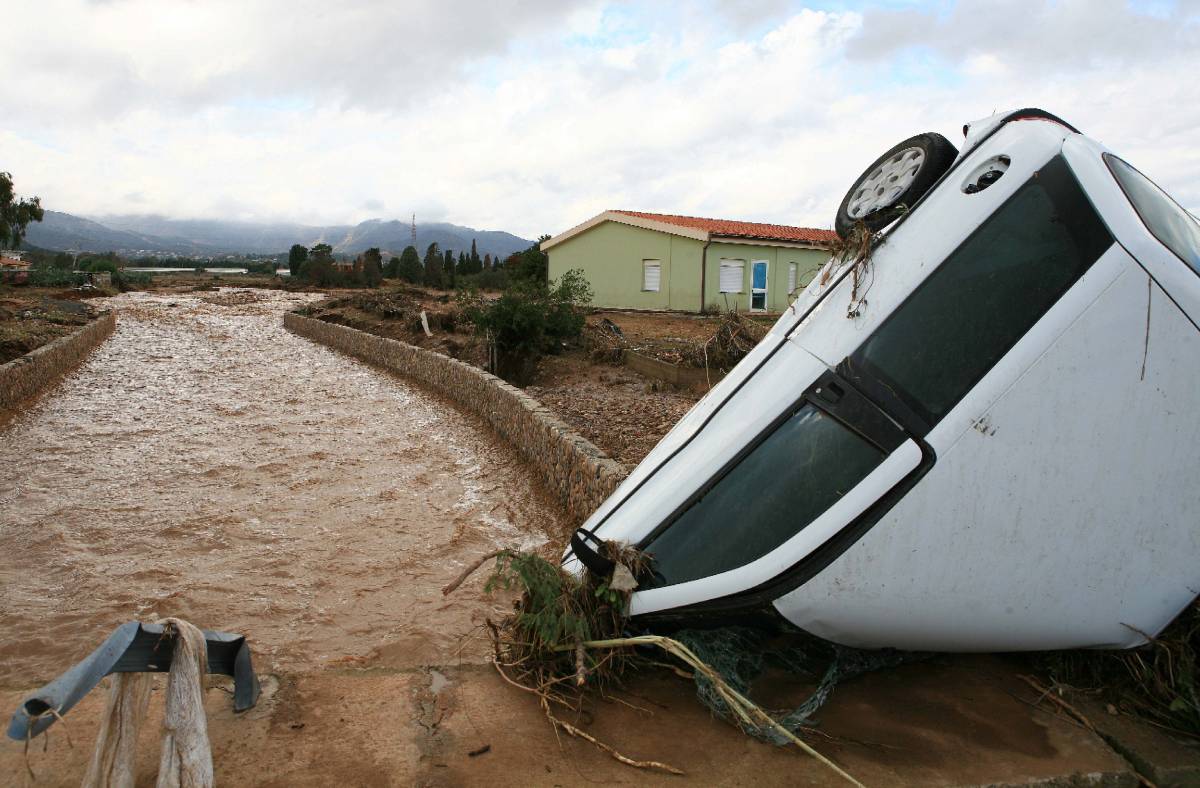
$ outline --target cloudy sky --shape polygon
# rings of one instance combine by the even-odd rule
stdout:
[[[409,216],[534,235],[559,232],[607,208],[623,208],[829,227],[844,190],[870,160],[905,136],[934,129],[958,143],[963,122],[1018,106],[1039,106],[1060,115],[1132,161],[1195,212],[1200,201],[1200,0],[998,0],[971,2],[729,0],[724,3],[462,0],[37,0],[7,8],[0,70],[0,169],[13,172],[18,192],[41,195],[45,207],[81,214],[136,213],[329,223]]]

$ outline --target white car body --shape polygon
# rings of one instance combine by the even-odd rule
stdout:
[[[1200,273],[1151,233],[1110,169],[1104,148],[1051,116],[1035,113],[994,117],[973,125],[957,162],[909,213],[886,230],[859,274],[830,262],[757,347],[677,424],[581,529],[600,539],[635,543],[655,555],[667,572],[633,593],[630,613],[636,617],[733,619],[768,605],[811,634],[848,646],[957,651],[1131,647],[1156,634],[1200,593],[1200,328]],[[815,514],[816,493],[788,502],[787,491],[819,487],[835,457],[866,469]],[[987,354],[962,353],[976,335],[997,356],[962,394],[960,376]],[[1018,280],[1008,269],[1009,243],[1038,281],[1011,291]],[[990,167],[1004,171],[999,180],[975,194],[963,190]],[[995,326],[1044,302],[1047,307],[1020,329]],[[895,382],[923,363],[934,372],[912,378],[909,390]],[[912,364],[894,349],[934,331],[911,347]],[[983,275],[970,268],[976,256],[996,271]],[[938,361],[942,343],[961,355]],[[578,569],[578,540],[565,565]],[[959,293],[964,301],[937,299],[938,292]],[[1046,206],[1046,220],[1021,223]],[[934,392],[923,401],[912,388]]]

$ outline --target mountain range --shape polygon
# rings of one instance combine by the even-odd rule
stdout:
[[[111,215],[86,218],[46,209],[43,221],[29,224],[25,240],[29,246],[58,251],[116,252],[123,255],[196,256],[231,254],[276,254],[285,252],[296,242],[310,248],[317,243],[328,243],[338,254],[356,254],[372,247],[397,253],[412,242],[411,224],[402,221],[373,219],[354,225],[313,226],[287,223],[263,223],[226,220],[178,220],[155,215]],[[430,243],[436,242],[442,250],[469,251],[474,239],[479,255],[506,256],[529,247],[534,242],[503,231],[480,230],[448,223],[418,223],[416,227],[417,247],[422,254]]]

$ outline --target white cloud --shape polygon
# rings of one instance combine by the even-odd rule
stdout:
[[[1004,108],[1034,105],[1056,112],[1125,155],[1193,209],[1200,208],[1200,87],[1187,77],[1198,67],[1193,2],[1144,16],[1108,0],[1101,6],[1066,0],[1013,18],[1014,4],[962,4],[942,16],[910,11],[821,12],[767,2],[733,16],[704,8],[558,2],[457,4],[214,2],[189,4],[120,0],[95,7],[58,0],[17,10],[17,35],[0,52],[0,70],[24,75],[0,84],[0,150],[21,191],[40,194],[48,207],[88,214],[158,211],[172,215],[291,219],[308,222],[355,221],[377,215],[442,219],[532,235],[564,229],[606,208],[620,207],[828,226],[846,185],[880,152],[908,134],[937,129],[957,143],[962,123]]]

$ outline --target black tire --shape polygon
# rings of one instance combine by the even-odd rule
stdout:
[[[858,177],[840,204],[835,221],[835,231],[845,240],[860,221],[872,232],[877,231],[888,225],[902,214],[906,206],[911,208],[951,166],[958,154],[957,149],[942,135],[930,132],[917,135],[900,142],[877,159]],[[849,208],[861,189],[890,159],[911,148],[919,148],[924,156],[912,181],[902,192],[886,204],[859,217],[851,217]]]

